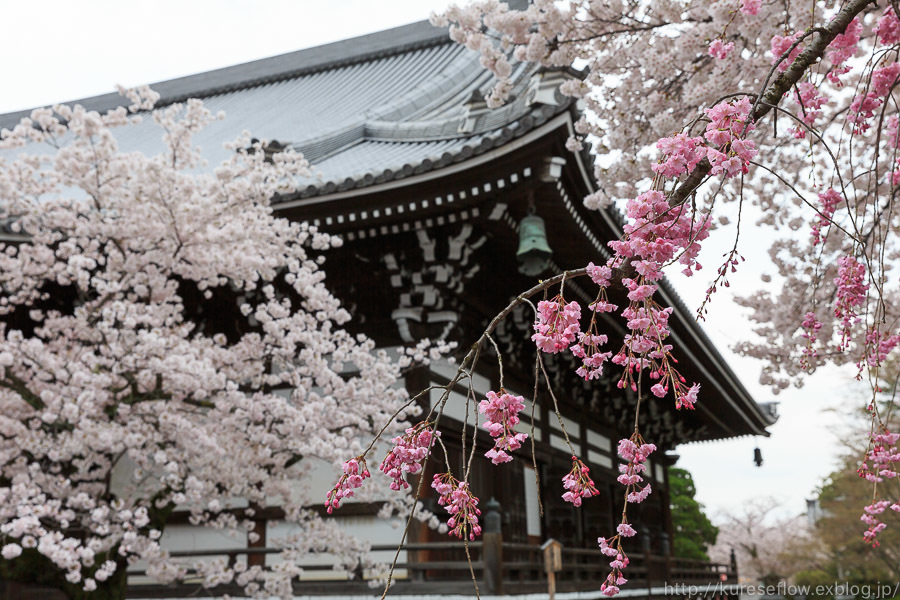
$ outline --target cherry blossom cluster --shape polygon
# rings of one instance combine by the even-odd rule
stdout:
[[[629,564],[629,559],[622,547],[622,538],[634,536],[636,532],[628,523],[622,523],[617,528],[617,534],[608,539],[602,537],[597,539],[601,551],[604,555],[613,559],[609,564],[611,571],[600,587],[601,594],[611,597],[619,593],[620,587],[629,581],[624,577],[623,571]]]
[[[889,206],[900,180],[897,104],[887,101],[900,73],[894,46],[900,42],[900,22],[893,7],[868,15],[869,4],[855,0],[834,4],[815,2],[803,9],[748,0],[680,5],[654,4],[646,13],[626,11],[622,2],[565,1],[532,3],[519,12],[497,2],[478,2],[466,9],[454,8],[442,17],[457,38],[480,51],[499,79],[492,101],[500,101],[510,93],[508,59],[528,60],[549,68],[581,64],[585,68],[560,86],[561,94],[579,99],[586,113],[574,126],[573,149],[592,137],[597,187],[584,201],[592,209],[624,204],[627,214],[624,237],[610,244],[615,254],[607,264],[625,288],[629,303],[620,316],[630,325],[623,349],[607,358],[601,331],[591,325],[565,344],[583,361],[578,375],[597,378],[606,360],[625,368],[620,385],[642,393],[642,374],[651,373],[651,394],[675,393],[677,407],[693,407],[700,389],[677,375],[665,316],[652,300],[664,268],[681,260],[685,276],[700,269],[695,255],[712,221],[712,210],[733,199],[754,204],[761,225],[792,231],[812,220],[812,244],[799,244],[789,236],[773,244],[771,254],[783,284],[779,293],[761,291],[739,301],[751,309],[761,339],[740,344],[741,352],[768,361],[760,381],[781,390],[827,361],[859,363],[862,368],[883,365],[900,341],[900,335],[886,327],[900,318],[896,281],[897,249]],[[727,258],[710,290],[720,281],[727,287],[739,254]],[[809,307],[834,306],[835,320],[818,317]],[[620,312],[604,296],[588,308]],[[784,361],[785,349],[800,355],[801,361]],[[840,345],[832,340],[836,328],[843,331]],[[618,545],[606,539],[606,546],[618,556]],[[818,204],[811,208],[805,200],[818,194]],[[716,225],[727,226],[729,220],[717,214]],[[606,582],[614,588],[620,572]],[[805,315],[798,335],[798,315]],[[605,295],[608,283],[597,283]],[[751,173],[751,161],[761,166]],[[787,119],[789,136],[782,134]]]
[[[878,433],[874,433],[871,437],[870,449],[867,453],[866,458],[858,472],[860,476],[874,483],[879,483],[886,479],[896,478],[900,474],[896,465],[900,465],[900,451],[897,447],[897,443],[900,438],[900,434],[892,433],[886,430]]]
[[[708,54],[716,59],[723,60],[727,58],[730,53],[734,50],[735,44],[734,42],[729,42],[725,43],[722,39],[718,38],[711,42],[708,50]]]
[[[599,286],[598,296],[588,307],[591,312],[591,317],[587,330],[578,334],[577,343],[570,347],[572,354],[581,361],[581,366],[575,371],[578,375],[587,381],[599,378],[602,374],[603,365],[613,354],[608,351],[603,351],[599,348],[608,342],[608,337],[598,332],[597,313],[612,312],[619,308],[609,302],[606,293],[606,289],[610,284],[613,270],[608,266],[598,266],[590,262],[586,269],[593,282]]]
[[[864,461],[858,471],[859,475],[875,485],[887,479],[894,479],[900,477],[900,449],[896,446],[900,437],[900,433],[893,433],[883,426],[880,431],[870,434],[870,444]],[[867,525],[867,529],[863,534],[864,541],[874,547],[880,546],[876,536],[888,526],[877,516],[889,508],[894,511],[900,512],[900,500],[893,503],[887,500],[874,500],[866,506],[860,520]]]
[[[576,341],[580,332],[579,320],[581,315],[581,307],[577,302],[571,301],[567,302],[561,295],[549,301],[539,301],[538,306],[538,314],[533,326],[535,332],[531,338],[543,352],[553,354],[566,350],[570,344]]]
[[[698,398],[700,386],[698,382],[688,386],[687,380],[680,374],[675,366],[677,360],[671,355],[672,345],[664,342],[669,335],[668,320],[674,309],[670,307],[664,309],[651,299],[643,299],[643,301],[634,300],[621,312],[631,333],[625,336],[623,345],[615,356],[609,360],[625,369],[617,384],[619,388],[629,388],[633,391],[639,391],[638,383],[643,371],[647,370],[650,379],[657,381],[650,389],[652,394],[661,398],[666,396],[670,391],[674,392],[676,409],[686,408],[692,410]]]
[[[857,134],[866,132],[871,126],[871,121],[882,104],[882,99],[877,96],[874,92],[869,92],[855,96],[850,105],[849,110],[848,122],[854,124],[853,132]]]
[[[638,485],[644,480],[640,474],[646,471],[645,463],[648,457],[657,447],[653,444],[645,443],[640,434],[635,433],[628,439],[621,439],[618,445],[618,455],[629,463],[619,465],[620,476],[616,480],[626,487],[626,501],[630,503],[641,503],[651,492],[650,484],[643,486]]]
[[[900,21],[897,16],[892,7],[888,7],[878,20],[874,31],[879,39],[880,43],[888,46],[896,44],[900,41]]]
[[[798,83],[794,92],[794,98],[799,106],[800,111],[798,116],[803,123],[809,127],[814,127],[817,120],[822,117],[822,108],[827,104],[828,100],[826,96],[822,94],[817,86],[811,82],[807,81],[803,81]],[[792,128],[791,132],[797,139],[804,139],[806,135],[806,130],[800,126]]]
[[[331,491],[326,494],[326,500],[325,505],[328,513],[331,514],[335,508],[339,508],[342,500],[355,495],[353,490],[361,487],[365,479],[369,478],[370,476],[364,457],[360,456],[342,463],[343,474]]]
[[[686,205],[670,206],[663,191],[651,190],[628,202],[626,206],[626,214],[630,221],[624,228],[625,236],[622,240],[612,241],[608,244],[620,259],[631,258],[636,271],[648,282],[640,283],[633,279],[624,283],[629,290],[629,301],[641,300],[650,296],[657,289],[649,283],[662,278],[661,267],[675,259],[685,266],[684,275],[692,268],[696,270],[701,268],[696,262],[701,242],[709,236],[709,222],[707,216],[694,214]]]
[[[447,511],[451,516],[447,523],[450,535],[463,539],[473,540],[483,531],[479,523],[480,509],[477,508],[478,500],[471,491],[467,482],[457,481],[449,472],[435,475],[432,482],[432,487],[439,495],[438,504],[445,507]]]
[[[787,36],[776,35],[771,38],[770,47],[773,56],[772,61],[773,65],[777,64],[777,69],[782,72],[786,71],[800,55],[803,49],[802,44],[797,45],[791,49],[797,40],[802,36],[802,32],[796,32]]]
[[[843,256],[838,261],[838,273],[834,281],[836,287],[834,317],[841,320],[840,327],[842,335],[841,347],[846,349],[851,337],[851,328],[860,320],[856,309],[864,304],[868,288],[866,280],[866,270],[864,265],[851,256]]]
[[[573,465],[571,471],[563,477],[563,486],[567,491],[561,496],[565,501],[570,502],[575,506],[581,506],[583,498],[587,498],[599,494],[593,481],[590,476],[590,469],[579,459],[575,456],[572,456]]]
[[[608,337],[604,334],[598,334],[596,319],[592,317],[588,330],[581,335],[578,343],[571,348],[572,354],[581,360],[582,364],[575,372],[586,381],[599,378],[602,374],[603,365],[611,358],[613,352],[607,351],[601,351],[600,347],[607,343]],[[596,306],[599,302],[591,305]]]
[[[706,157],[707,151],[702,137],[691,137],[684,133],[679,133],[669,137],[662,138],[655,144],[660,153],[660,162],[651,166],[654,172],[668,178],[677,178],[684,174],[692,172],[702,159]]]
[[[818,195],[818,199],[821,205],[821,207],[812,225],[812,242],[814,246],[824,242],[825,238],[821,230],[828,227],[831,223],[836,210],[842,199],[840,193],[832,189],[828,189]]]
[[[707,158],[712,165],[711,175],[723,174],[726,178],[749,172],[749,162],[757,153],[755,142],[744,138],[756,128],[750,117],[751,104],[747,96],[732,102],[724,101],[705,111],[710,120],[706,127],[705,137],[712,146],[707,152]]]
[[[900,63],[893,62],[879,68],[873,69],[869,86],[854,97],[851,102],[849,110],[848,122],[854,124],[854,134],[863,133],[872,127],[872,120],[890,93],[897,81],[900,73]]]
[[[612,597],[620,591],[619,587],[628,581],[622,573],[629,563],[628,557],[622,546],[623,539],[636,536],[637,532],[627,519],[627,504],[643,502],[651,492],[650,483],[640,487],[643,480],[640,474],[646,471],[645,463],[649,455],[657,449],[655,445],[646,443],[637,431],[630,438],[620,440],[618,446],[618,455],[629,463],[619,465],[620,474],[616,480],[626,488],[625,497],[626,504],[622,514],[622,519],[616,530],[616,534],[609,538],[601,537],[597,539],[601,552],[614,560],[609,563],[611,570],[601,587],[601,594]]]
[[[216,527],[247,538],[254,505],[278,504],[303,533],[286,546],[281,570],[224,571],[206,580],[215,584],[232,578],[247,589],[289,598],[292,567],[310,546],[356,562],[366,549],[347,536],[333,533],[310,507],[321,492],[296,487],[318,460],[345,465],[344,477],[328,498],[334,509],[367,475],[359,442],[395,414],[401,423],[418,411],[394,383],[413,359],[374,352],[374,342],[343,329],[351,317],[325,285],[322,253],[341,242],[311,226],[277,217],[270,204],[311,173],[307,161],[291,150],[266,157],[262,143],[244,134],[228,144],[229,158],[208,170],[193,138],[220,118],[195,99],[152,111],[156,95],[146,89],[125,91],[136,115],[123,106],[102,114],[75,105],[40,109],[0,136],[0,213],[23,241],[0,246],[0,449],[0,552],[15,570],[28,567],[21,552],[32,548],[72,584],[88,592],[117,584],[126,565],[143,560],[149,577],[166,584],[187,573],[158,543],[170,513],[183,510],[192,524]],[[164,140],[158,155],[122,152],[117,142],[142,120]]]
[[[740,12],[747,15],[756,16],[759,12],[762,4],[762,0],[741,0]]]
[[[883,513],[889,506],[893,510],[900,512],[900,501],[891,505],[890,501],[884,500],[880,501],[875,501],[864,507],[864,513],[859,519],[867,525],[867,529],[863,534],[863,540],[874,548],[878,547],[880,543],[877,539],[878,534],[888,527],[888,526],[876,516]]]
[[[882,365],[887,358],[889,353],[900,344],[900,333],[893,333],[883,332],[876,327],[868,327],[866,333],[864,347],[865,345],[865,360],[857,364],[861,371],[865,365],[872,367],[878,367]]]
[[[494,439],[494,447],[484,454],[489,459],[496,465],[511,461],[512,457],[509,453],[519,449],[528,437],[526,433],[519,433],[515,431],[515,427],[521,421],[518,415],[525,407],[524,398],[507,393],[502,388],[498,394],[490,390],[487,394],[487,398],[479,403],[479,412],[485,415],[486,419],[483,426]]]
[[[412,427],[406,429],[405,434],[395,437],[391,441],[394,445],[383,460],[379,469],[392,479],[390,486],[392,490],[408,489],[410,485],[405,479],[406,474],[415,474],[421,470],[423,461],[428,455],[435,437],[440,437],[440,432],[434,431],[433,424],[427,421],[423,421]]]
[[[809,311],[805,315],[801,325],[803,332],[801,336],[807,340],[807,345],[802,351],[800,362],[802,368],[809,369],[814,359],[818,357],[818,352],[815,346],[818,339],[819,331],[823,326],[813,311]]]
[[[850,67],[845,65],[846,61],[851,58],[857,53],[862,31],[862,24],[858,17],[851,20],[843,32],[837,35],[829,45],[825,58],[830,62],[832,66],[827,75],[828,80],[839,86],[841,85],[840,77],[850,71]]]

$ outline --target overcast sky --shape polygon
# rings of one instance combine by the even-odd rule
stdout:
[[[117,82],[127,86],[164,80],[279,54],[425,19],[431,11],[448,6],[448,0],[258,0],[156,0],[151,3],[136,3],[119,0],[93,0],[86,2],[32,0],[30,2],[5,2],[0,13],[6,26],[0,40],[1,113],[111,92]],[[837,444],[833,433],[841,423],[841,417],[824,409],[859,401],[859,394],[839,372],[813,378],[808,387],[780,395],[782,417],[769,439],[743,439],[681,446],[681,463],[695,474],[700,499],[716,514],[752,498],[772,496],[781,499],[785,511],[799,513],[815,487],[833,468]],[[707,331],[758,401],[773,400],[770,392],[756,384],[760,364],[734,356],[727,348],[752,332],[751,328],[725,292],[718,297],[711,308]],[[765,247],[747,235],[748,247],[743,248],[748,260],[742,277],[734,279],[732,289],[746,294],[759,287],[759,274],[767,270]],[[708,282],[696,276],[690,284],[678,286],[689,306],[696,307]],[[718,257],[728,248],[729,240],[713,238],[705,251],[707,272],[714,272]],[[764,467],[753,467],[753,449],[757,443],[763,449]]]
[[[0,13],[6,26],[0,40],[0,80],[3,86],[0,103],[2,113],[114,91],[116,83],[128,86],[155,82],[284,53],[426,19],[431,12],[449,6],[449,0],[158,0],[142,3],[114,0],[90,0],[84,3],[59,0],[4,1]]]

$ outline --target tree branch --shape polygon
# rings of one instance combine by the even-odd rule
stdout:
[[[870,4],[875,0],[851,0],[827,25],[815,29],[810,46],[801,53],[788,69],[779,75],[761,94],[750,115],[750,122],[757,123],[762,119],[803,76],[808,68],[822,58],[827,47],[839,34],[843,33],[850,22]],[[712,167],[705,157],[679,187],[675,189],[669,197],[669,203],[674,205],[682,203],[700,186]]]

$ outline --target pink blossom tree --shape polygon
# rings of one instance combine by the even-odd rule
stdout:
[[[559,286],[555,297],[535,304],[536,384],[547,379],[540,353],[572,352],[583,363],[576,372],[589,381],[612,363],[619,373],[619,385],[638,393],[638,412],[645,394],[672,398],[676,408],[691,409],[702,398],[698,386],[679,375],[667,324],[670,312],[655,301],[658,283],[666,272],[675,277],[698,276],[700,248],[712,229],[733,223],[734,245],[714,272],[697,317],[703,318],[713,294],[738,272],[742,225],[751,211],[759,215],[757,224],[775,226],[783,237],[772,245],[771,256],[779,271],[781,291],[741,299],[751,310],[761,341],[741,343],[739,350],[764,361],[762,381],[777,391],[826,364],[854,364],[871,385],[869,444],[859,474],[874,486],[872,503],[864,508],[862,540],[876,546],[885,510],[900,511],[900,491],[890,486],[898,480],[900,434],[890,431],[884,411],[874,400],[884,385],[884,364],[900,342],[898,287],[892,271],[899,259],[893,199],[900,183],[898,105],[893,93],[900,74],[900,9],[895,2],[879,7],[871,0],[795,4],[742,0],[688,3],[675,1],[534,0],[518,11],[497,0],[480,0],[433,17],[435,25],[449,26],[451,38],[478,52],[498,80],[487,102],[498,107],[512,94],[514,63],[526,60],[563,73],[560,93],[578,99],[584,111],[567,146],[581,152],[589,143],[595,156],[597,191],[583,200],[589,208],[603,209],[616,203],[627,215],[622,238],[609,243],[613,256],[603,265],[565,272],[519,295],[498,317]],[[625,508],[616,531],[598,540],[602,552],[612,559],[602,591],[612,597],[627,580],[629,562],[623,540],[636,534],[628,519],[628,505],[643,501],[651,491],[643,482],[644,461],[657,447],[641,436],[636,415],[634,433],[618,445]],[[577,506],[596,493],[588,468],[573,452],[573,469],[563,480],[564,498]],[[588,318],[563,292],[567,278],[589,276],[599,289]],[[605,349],[607,339],[595,316],[603,311],[617,315],[628,330],[622,347]],[[470,376],[496,325],[493,320],[461,363],[457,379]],[[474,502],[469,492],[448,501],[452,517]],[[611,285],[627,292],[628,305],[616,307],[607,300]],[[486,425],[491,433],[503,430],[503,414]],[[487,396],[492,406],[505,395],[502,389]],[[466,490],[468,466],[457,481]],[[439,420],[448,394],[433,412]],[[447,472],[435,488],[456,475]]]
[[[229,160],[206,170],[191,137],[216,117],[195,100],[149,112],[157,95],[146,89],[127,92],[140,116],[122,108],[103,114],[66,106],[38,110],[1,138],[6,153],[0,160],[0,205],[7,233],[21,240],[0,245],[0,573],[5,580],[37,581],[61,589],[71,598],[124,598],[127,566],[139,563],[156,581],[169,582],[184,576],[188,565],[174,561],[159,543],[172,513],[186,511],[190,523],[234,531],[253,539],[255,507],[277,504],[299,533],[283,541],[283,560],[276,569],[217,561],[195,565],[207,586],[234,582],[252,593],[290,597],[298,560],[316,552],[333,552],[347,569],[355,569],[367,546],[306,507],[320,503],[320,492],[298,487],[314,458],[339,463],[363,451],[359,444],[392,419],[401,421],[416,410],[397,380],[411,360],[429,356],[424,346],[394,358],[341,328],[351,317],[325,287],[322,252],[341,242],[307,225],[275,217],[269,202],[309,172],[306,160],[290,151],[269,155],[247,137],[235,140]],[[158,157],[119,151],[115,134],[141,118],[153,118],[166,145]]]

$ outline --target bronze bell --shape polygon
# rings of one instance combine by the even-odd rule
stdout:
[[[543,219],[533,214],[529,214],[520,221],[519,228],[520,243],[516,255],[519,262],[519,273],[531,277],[538,276],[546,270],[553,252],[547,242],[546,231]]]

